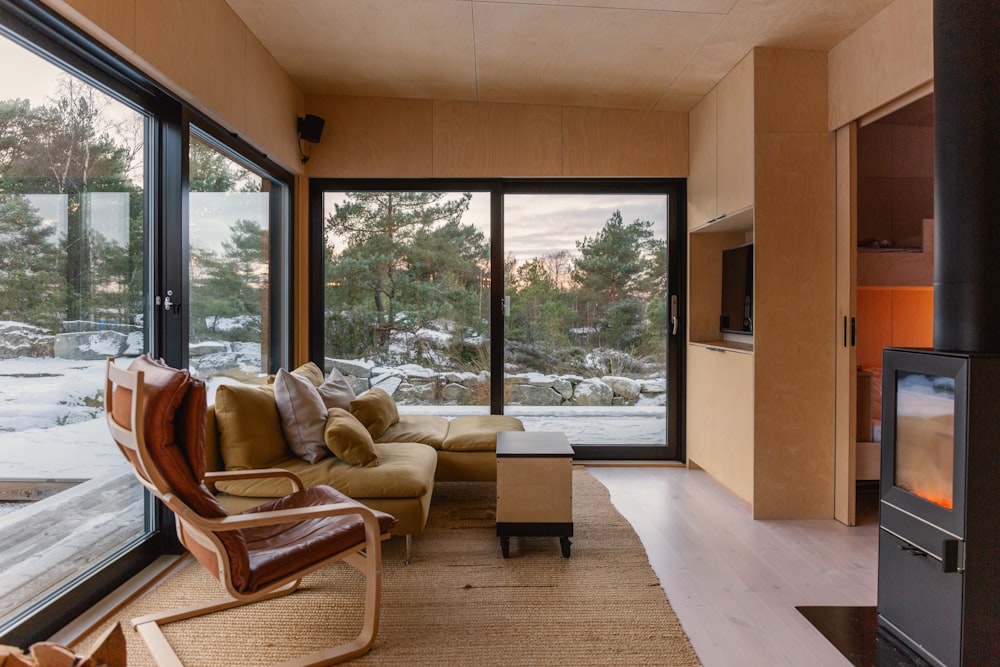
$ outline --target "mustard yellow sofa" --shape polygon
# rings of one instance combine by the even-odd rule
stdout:
[[[217,389],[215,403],[208,408],[206,431],[206,464],[209,471],[279,467],[297,474],[307,486],[327,484],[371,508],[392,514],[398,521],[392,534],[407,536],[408,556],[411,536],[419,534],[426,524],[435,480],[460,481],[488,481],[496,479],[496,432],[503,430],[524,430],[518,418],[494,415],[466,416],[451,419],[430,415],[399,415],[391,399],[375,390],[349,402],[351,412],[330,407],[324,435],[330,451],[310,463],[288,443],[288,420],[278,408],[281,396],[280,386],[223,385]],[[219,483],[212,490],[228,511],[239,511],[290,492],[287,481],[275,477]],[[361,458],[337,446],[356,437],[369,441]],[[291,373],[308,378],[314,387],[324,376],[298,369]],[[351,432],[335,429],[334,422],[356,421]]]

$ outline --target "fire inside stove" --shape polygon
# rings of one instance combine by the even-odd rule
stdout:
[[[896,429],[895,484],[906,491],[946,509],[952,510],[954,503],[953,479],[954,475],[955,378],[911,372],[898,372],[896,378]]]

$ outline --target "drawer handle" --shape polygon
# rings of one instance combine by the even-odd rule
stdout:
[[[920,548],[913,545],[905,544],[907,545],[898,545],[898,548],[903,551],[909,552],[912,556],[927,557],[927,552]]]

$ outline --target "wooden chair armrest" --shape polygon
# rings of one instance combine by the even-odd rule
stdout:
[[[299,477],[293,472],[280,468],[268,468],[262,469],[208,472],[204,476],[204,482],[213,482],[274,477],[284,477],[289,479],[292,483],[292,492],[298,491],[303,489],[304,485]]]
[[[201,517],[187,517],[194,524],[199,525],[204,529],[215,532],[298,522],[325,517],[358,515],[362,518],[365,528],[365,542],[368,548],[372,548],[385,538],[389,537],[389,533],[382,534],[375,513],[366,506],[351,502],[330,504],[289,509],[257,512],[230,516],[218,519],[209,519]]]

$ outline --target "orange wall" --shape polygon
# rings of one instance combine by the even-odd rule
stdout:
[[[933,287],[859,287],[857,305],[857,364],[863,368],[882,367],[882,348],[887,347],[933,347]]]

